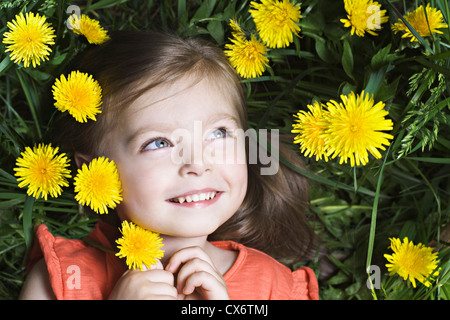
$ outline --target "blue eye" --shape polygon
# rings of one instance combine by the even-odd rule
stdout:
[[[209,134],[208,138],[209,140],[220,139],[226,138],[228,136],[227,134],[227,130],[224,128],[219,128],[213,131],[213,132]]]
[[[148,150],[153,150],[160,149],[172,146],[170,142],[163,138],[157,138],[147,143],[149,144],[144,145],[142,149],[143,151]]]

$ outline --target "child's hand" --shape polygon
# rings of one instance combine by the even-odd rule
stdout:
[[[177,289],[179,294],[178,298],[191,299],[220,300],[229,299],[226,284],[220,272],[215,267],[210,257],[204,250],[199,247],[189,247],[180,250],[173,254],[165,270],[174,274],[178,271],[177,278]]]
[[[153,271],[153,269],[148,271],[132,270],[126,271],[118,281],[111,293],[109,299],[114,300],[173,300],[177,299],[177,290],[174,286],[174,277],[172,273],[167,271],[158,269]]]

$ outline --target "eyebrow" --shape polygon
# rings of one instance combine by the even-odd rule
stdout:
[[[240,126],[240,121],[234,116],[228,113],[220,113],[212,116],[207,120],[206,125],[210,125],[218,122],[224,120],[233,122],[236,126]]]
[[[142,127],[133,132],[127,139],[127,144],[129,144],[140,136],[146,133],[153,132],[158,132],[162,133],[166,132],[172,132],[174,129],[174,124],[179,122],[174,122],[170,123],[166,122],[158,122],[149,127]],[[239,120],[234,116],[230,114],[226,113],[220,113],[214,115],[207,119],[206,126],[216,123],[220,121],[228,121],[233,122],[236,126],[240,127],[241,125]],[[179,125],[176,127],[180,127]]]
[[[129,144],[136,140],[138,137],[144,134],[152,132],[167,132],[173,130],[173,127],[167,123],[162,122],[158,122],[151,126],[151,128],[149,127],[142,127],[133,132],[127,139],[127,144]]]

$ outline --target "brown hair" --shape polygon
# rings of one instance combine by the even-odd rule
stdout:
[[[71,152],[77,152],[95,157],[102,153],[101,139],[120,117],[121,112],[143,93],[160,85],[171,83],[187,74],[197,79],[206,79],[231,96],[240,115],[243,129],[247,129],[245,95],[239,78],[221,49],[214,45],[197,38],[185,38],[146,31],[121,31],[112,33],[109,41],[102,45],[87,49],[82,56],[74,61],[70,69],[89,73],[99,82],[103,90],[102,113],[97,116],[98,121],[79,124],[66,114],[60,122],[64,141],[57,142]],[[260,174],[261,164],[248,164],[248,190],[242,205],[233,217],[211,235],[208,239],[216,240],[220,239],[233,240],[261,250],[287,264],[292,264],[305,258],[315,244],[315,237],[304,214],[308,199],[308,184],[305,177],[281,164],[277,174],[264,176]],[[287,144],[280,143],[280,154],[289,161],[298,166],[302,166],[300,159]]]

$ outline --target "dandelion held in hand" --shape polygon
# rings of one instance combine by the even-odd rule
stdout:
[[[436,252],[433,253],[433,248],[427,247],[420,243],[416,245],[406,237],[404,237],[403,244],[399,238],[390,238],[391,242],[390,247],[394,253],[391,255],[385,254],[384,256],[390,263],[386,264],[390,275],[397,274],[405,280],[409,279],[415,289],[416,286],[415,279],[429,287],[431,284],[431,277],[436,277],[439,273],[437,269],[438,263],[437,259],[438,253]]]
[[[107,31],[103,29],[100,25],[99,21],[90,18],[86,15],[82,14],[80,18],[74,14],[69,17],[68,22],[72,29],[74,33],[85,36],[89,43],[99,45],[105,42],[111,38],[107,35]]]
[[[249,10],[252,16],[259,34],[264,43],[270,48],[283,48],[288,46],[293,40],[293,33],[297,36],[301,29],[297,24],[301,17],[300,6],[287,0],[280,1],[274,0],[261,0],[261,4],[253,1],[249,4],[253,9]]]
[[[41,195],[46,201],[49,194],[53,198],[58,197],[62,192],[62,186],[69,186],[67,179],[71,177],[68,167],[70,160],[68,160],[65,154],[58,154],[59,147],[54,148],[49,145],[40,144],[32,148],[26,147],[24,152],[20,153],[22,157],[18,158],[16,162],[17,168],[14,168],[15,174],[20,182],[18,186],[22,188],[28,186],[27,194],[37,198]]]
[[[257,40],[253,34],[250,41],[246,39],[244,33],[237,24],[233,20],[229,23],[233,30],[234,39],[230,39],[234,44],[226,44],[225,47],[230,50],[225,50],[225,53],[229,58],[230,63],[236,70],[241,77],[246,78],[254,78],[262,75],[268,62],[268,58],[264,55],[267,53],[267,49],[261,41]]]
[[[116,241],[120,250],[116,255],[120,258],[126,258],[126,264],[131,269],[137,269],[144,270],[144,266],[149,267],[157,263],[163,256],[164,252],[161,248],[163,245],[162,240],[159,236],[159,234],[145,229],[131,222],[123,221],[121,232],[124,235]]]
[[[385,150],[385,147],[391,143],[387,140],[394,137],[381,131],[389,131],[393,129],[393,122],[389,119],[384,119],[388,112],[384,110],[385,104],[382,102],[374,103],[373,97],[363,91],[360,96],[352,92],[348,95],[341,95],[342,103],[332,100],[326,104],[328,111],[325,115],[325,121],[329,123],[325,131],[326,135],[326,140],[327,156],[340,157],[340,164],[349,160],[352,167],[355,165],[364,165],[368,163],[368,155],[369,151],[376,159],[381,159],[381,154],[378,149]]]
[[[101,113],[100,105],[102,104],[102,90],[98,82],[91,77],[93,76],[77,71],[72,71],[67,78],[62,74],[59,80],[57,78],[52,88],[53,96],[55,100],[55,107],[62,112],[68,111],[77,121],[82,123],[87,122],[87,119],[96,120],[95,114]]]
[[[108,213],[108,208],[114,209],[118,203],[122,202],[122,190],[118,172],[114,161],[104,157],[100,157],[92,160],[89,165],[83,164],[81,169],[78,169],[78,173],[74,181],[76,195],[75,198],[81,205],[87,205],[97,213],[102,214]]]
[[[412,12],[407,13],[404,18],[413,28],[421,37],[426,37],[430,36],[434,33],[442,34],[443,32],[437,29],[446,28],[449,26],[444,22],[443,14],[438,9],[432,8],[428,2],[426,9],[426,15],[423,5],[422,5]],[[392,30],[396,33],[401,32],[405,32],[401,38],[411,38],[410,42],[418,41],[409,28],[405,25],[401,19],[399,19],[398,22],[392,25]]]
[[[366,32],[375,36],[379,35],[375,31],[381,29],[381,24],[388,22],[389,18],[386,14],[386,10],[381,10],[381,6],[378,2],[370,0],[344,0],[344,6],[347,13],[347,19],[339,19],[344,25],[344,27],[351,27],[351,35],[355,34],[360,37],[364,37]]]
[[[299,119],[293,125],[292,133],[298,133],[294,140],[294,143],[300,143],[300,151],[306,156],[311,157],[315,155],[316,161],[324,157],[325,161],[329,161],[326,154],[324,133],[326,128],[326,123],[323,122],[325,111],[321,103],[315,101],[313,105],[308,105],[309,112],[302,110],[297,113],[298,114],[293,116]]]
[[[29,67],[30,63],[35,67],[40,64],[41,61],[48,60],[51,50],[49,46],[54,44],[54,39],[55,37],[54,30],[48,22],[47,24],[45,17],[31,12],[26,13],[25,16],[22,12],[16,16],[14,21],[6,23],[10,31],[5,32],[4,35],[3,43],[8,45],[6,48],[5,52],[11,52],[10,57],[12,61],[18,64],[22,62],[25,68]]]

